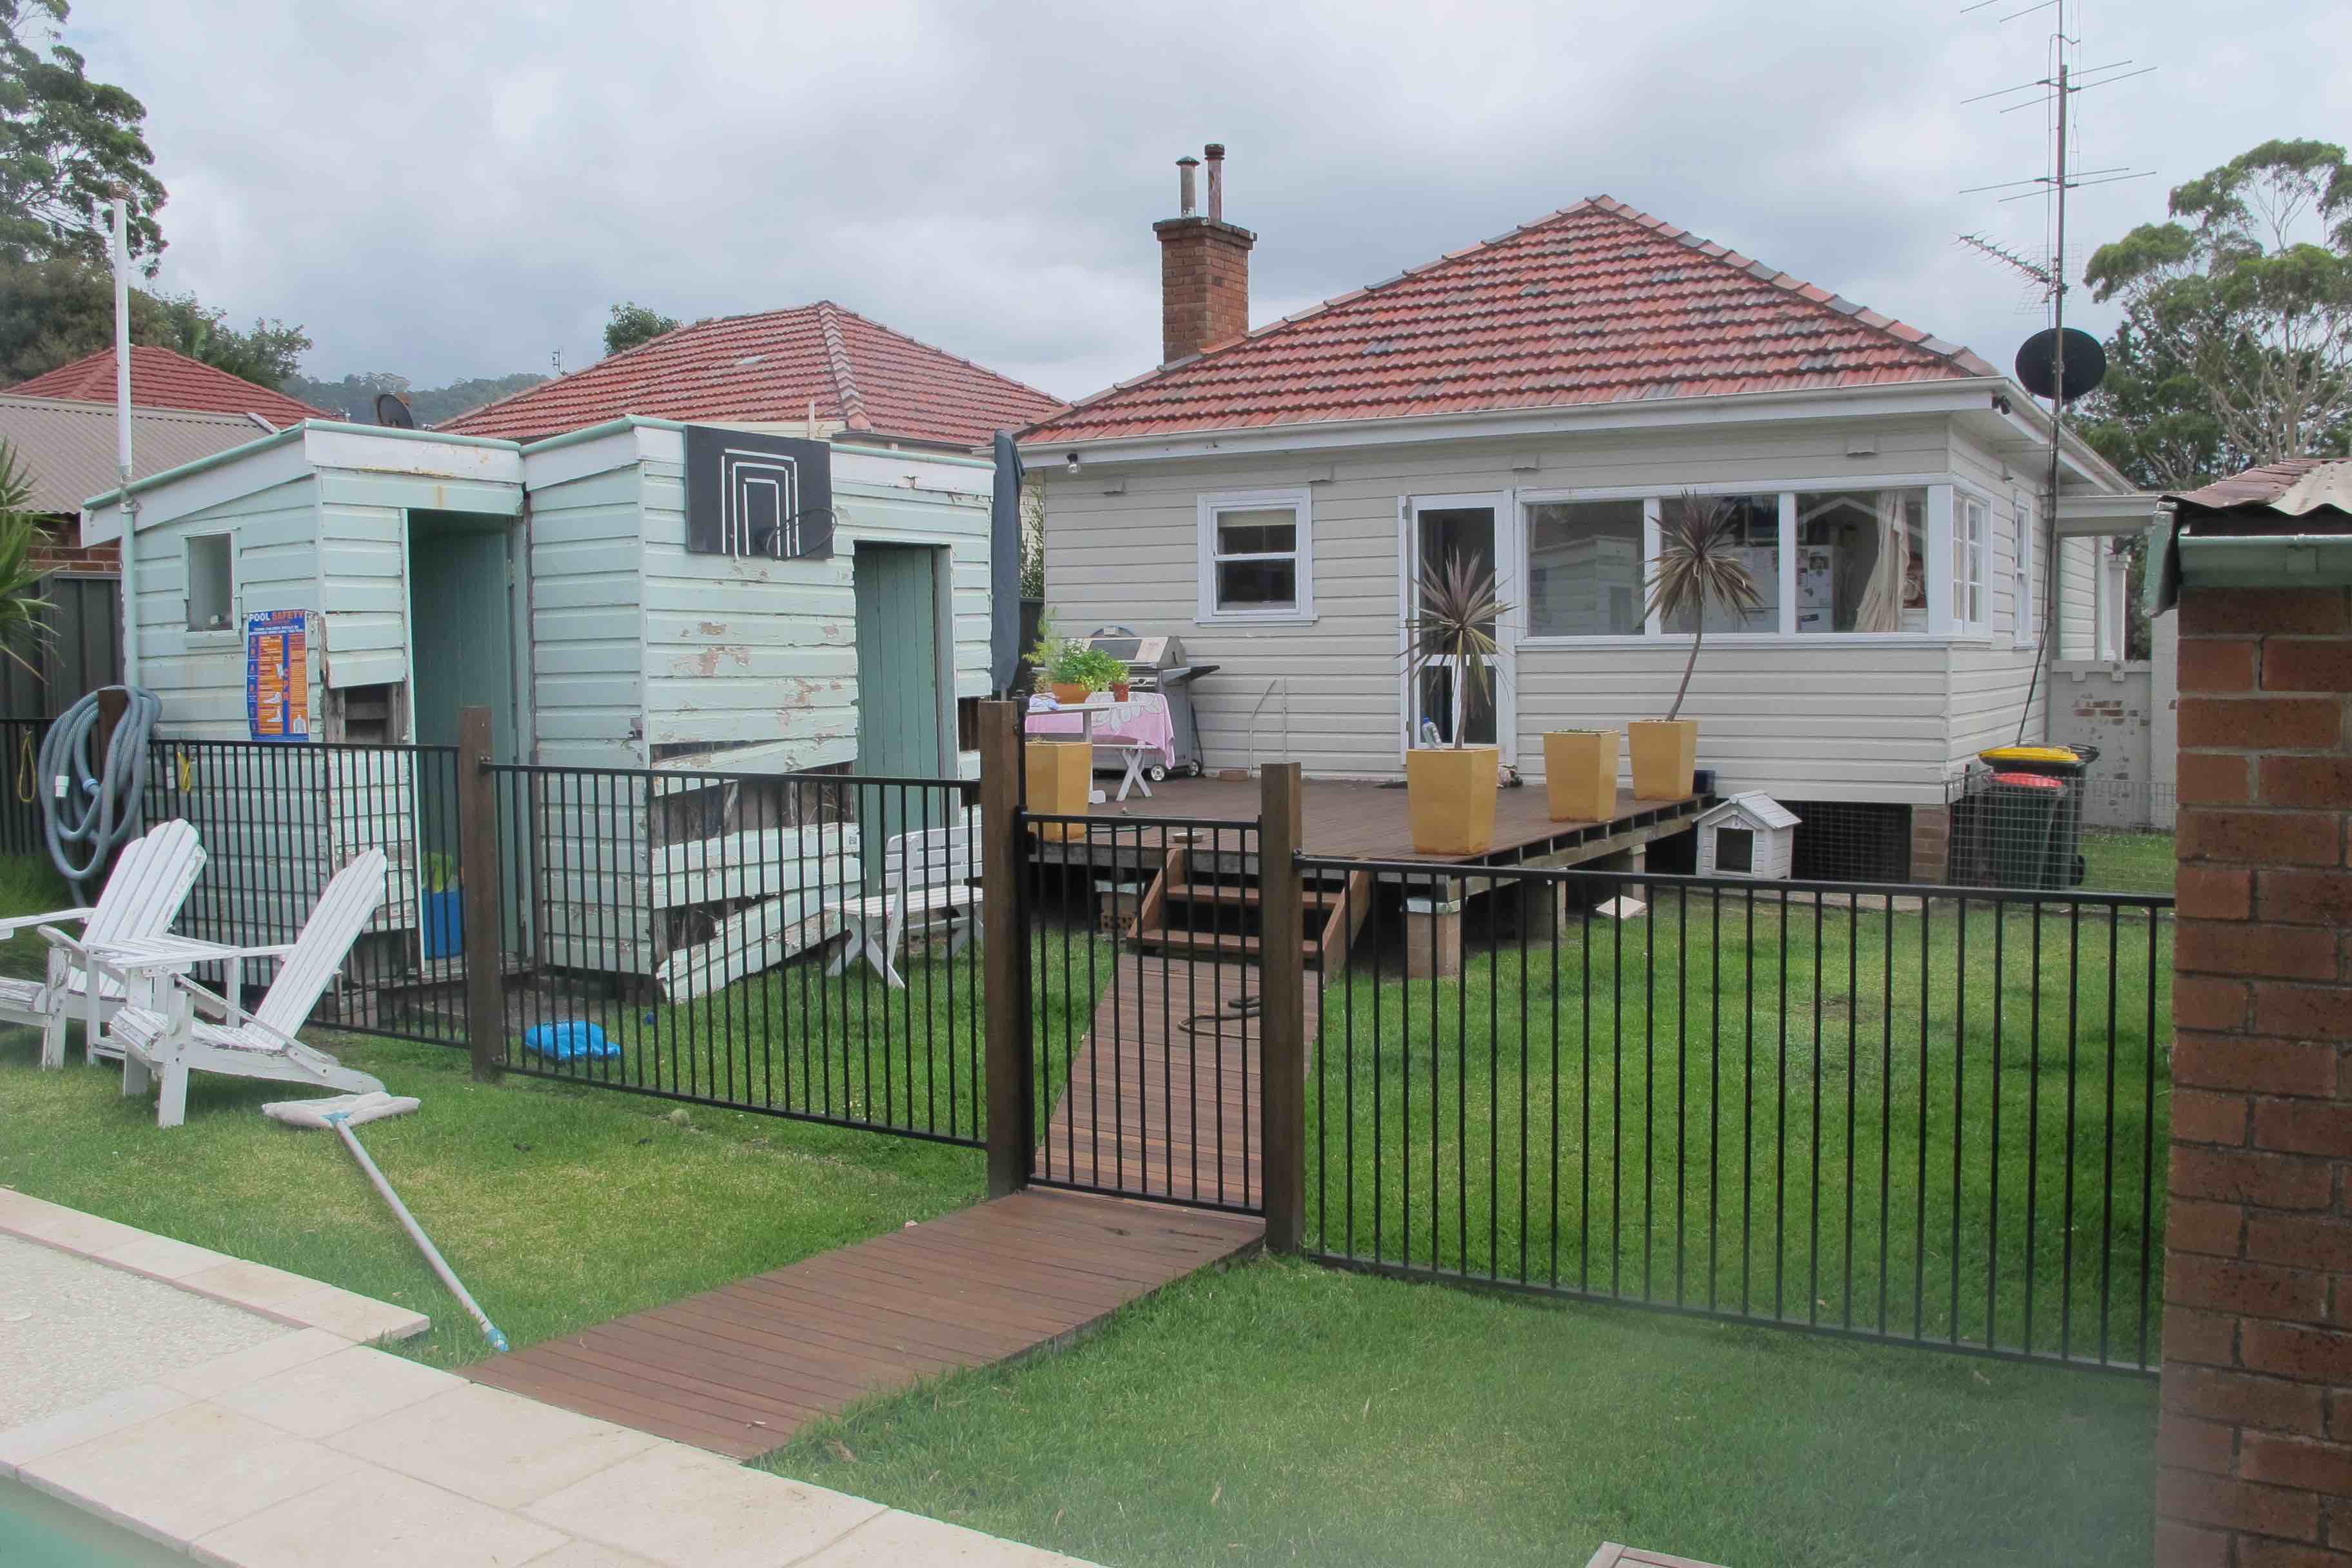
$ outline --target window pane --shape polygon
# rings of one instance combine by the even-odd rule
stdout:
[[[1218,609],[1287,609],[1296,607],[1297,565],[1295,560],[1223,562],[1216,566]]]
[[[1223,511],[1218,514],[1218,555],[1294,552],[1297,536],[1296,514],[1288,508]]]
[[[1801,633],[1926,631],[1924,570],[1927,493],[1916,489],[1801,494],[1798,498],[1797,630]]]
[[[1643,509],[1639,500],[1599,502],[1536,504],[1528,508],[1529,635],[1537,637],[1634,635],[1643,630]]]
[[[1779,628],[1779,498],[1776,493],[1707,499],[1728,509],[1732,557],[1746,566],[1759,596],[1759,604],[1744,616],[1710,600],[1703,627],[1707,632],[1776,632]],[[1687,613],[1670,623],[1668,630],[1688,633],[1694,627]],[[1680,504],[1677,498],[1669,497],[1664,503],[1669,510]]]

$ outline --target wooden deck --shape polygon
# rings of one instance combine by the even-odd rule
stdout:
[[[1067,1086],[1045,1128],[1031,1170],[1034,1177],[1145,1196],[1235,1206],[1259,1203],[1257,968],[1241,960],[1212,961],[1121,952],[1112,976],[1101,988],[1088,1037],[1070,1047]],[[1308,986],[1307,1037],[1316,1037],[1316,986]],[[1048,1040],[1041,1048],[1060,1051],[1062,1044]]]
[[[1426,855],[1412,848],[1406,790],[1370,783],[1308,780],[1304,784],[1304,851],[1307,855],[1431,864],[1571,864],[1685,829],[1712,797],[1694,796],[1676,801],[1644,801],[1621,791],[1616,816],[1607,821],[1552,821],[1544,787],[1535,784],[1498,791],[1494,846],[1475,858]],[[1151,799],[1134,793],[1126,802],[1108,802],[1091,807],[1089,816],[1107,826],[1134,821],[1139,831],[1097,836],[1097,851],[1110,842],[1155,853],[1163,847],[1159,829],[1144,826],[1160,817],[1255,823],[1262,798],[1257,779],[1172,779],[1154,786]],[[1241,841],[1230,834],[1220,844],[1211,828],[1194,841],[1204,849],[1236,850]],[[1064,859],[1058,846],[1046,846],[1047,859]],[[1084,856],[1083,843],[1069,845],[1070,856]]]
[[[778,1447],[803,1425],[869,1395],[902,1389],[929,1376],[1013,1358],[1078,1333],[1116,1309],[1192,1271],[1255,1247],[1264,1228],[1257,1218],[1033,1188],[465,1369],[473,1381],[741,1459]]]

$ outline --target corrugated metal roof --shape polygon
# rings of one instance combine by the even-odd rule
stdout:
[[[320,409],[163,347],[134,345],[131,350],[131,400],[135,407],[206,411],[230,415],[255,414],[281,428],[308,419],[340,420],[345,416]],[[116,368],[111,347],[57,368],[6,390],[12,395],[111,403],[116,395]]]
[[[1023,438],[1086,440],[1274,426],[1999,375],[1975,354],[1605,196],[1596,196],[1486,242],[1456,252],[1097,395],[1040,424]]]
[[[2315,511],[2334,511],[2337,518],[2313,520],[2329,530],[2341,529],[2345,516],[2352,516],[2352,460],[2300,456],[2257,467],[2191,491],[2165,498],[2196,512],[2267,511],[2284,518],[2302,518]]]
[[[0,393],[0,440],[11,447],[32,476],[35,510],[61,514],[78,513],[84,500],[117,485],[115,408],[112,404],[26,395]],[[265,437],[269,432],[246,415],[164,408],[133,408],[132,426],[135,478],[143,478]]]
[[[818,419],[846,430],[978,448],[1001,430],[1020,428],[1061,406],[1058,399],[906,336],[828,301],[813,305],[693,323],[588,367],[445,421],[438,429],[527,442],[628,416],[682,420],[801,421],[814,404]]]

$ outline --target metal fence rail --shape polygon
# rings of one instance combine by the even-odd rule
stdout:
[[[148,823],[185,817],[201,834],[207,861],[183,910],[178,929],[192,936],[243,946],[292,942],[330,877],[371,847],[383,850],[389,861],[385,901],[365,929],[316,1016],[343,1029],[462,1047],[467,1037],[458,929],[447,887],[456,875],[459,805],[457,750],[450,747],[186,740],[158,736],[151,742],[143,807]],[[248,965],[249,979],[266,979],[271,965]]]
[[[2171,927],[2168,898],[1740,880],[1578,870],[1482,872],[1471,881],[1423,866],[1303,858],[1301,869],[1374,869],[1424,913],[1378,904],[1348,972],[1326,988],[1309,1073],[1308,1250],[1343,1264],[2002,1354],[2150,1368],[2158,1346],[2155,1275],[2159,1267]],[[1447,908],[1465,910],[1460,976],[1433,980],[1406,959],[1443,946],[1434,926]]]
[[[495,764],[487,771],[498,826],[504,1068],[650,1095],[971,1145],[981,1142],[983,1118],[981,952],[969,939],[977,928],[976,850],[969,837],[969,784],[949,780]]]
[[[1034,1048],[1029,1067],[1034,1150],[1029,1178],[1035,1184],[1242,1211],[1261,1208],[1257,1019],[1260,950],[1257,916],[1258,830],[1255,822],[1150,816],[1026,815],[1023,902]]]

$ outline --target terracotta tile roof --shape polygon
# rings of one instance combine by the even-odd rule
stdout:
[[[343,416],[300,402],[166,348],[133,344],[131,351],[131,398],[135,407],[180,409],[236,415],[256,414],[282,428],[307,419],[341,420]],[[6,389],[9,395],[112,404],[116,395],[114,353],[110,347]]]
[[[2330,514],[2312,521],[2333,531],[2342,527],[2341,519],[2352,510],[2352,460],[2307,456],[2292,457],[2252,468],[2195,490],[2168,495],[2186,513],[2247,513],[2243,521],[2285,529],[2286,522],[2316,513]]]
[[[841,422],[847,429],[974,447],[985,445],[998,429],[1017,429],[1059,408],[1059,400],[884,327],[829,301],[803,307],[697,322],[569,374],[443,422],[443,430],[521,440],[555,435],[628,415],[679,420],[800,421],[814,399],[819,419]]]
[[[1273,426],[1992,375],[2000,374],[1974,354],[1604,196],[1595,196],[1502,236],[1325,303],[1083,401],[1029,432],[1037,438],[1080,440]]]

